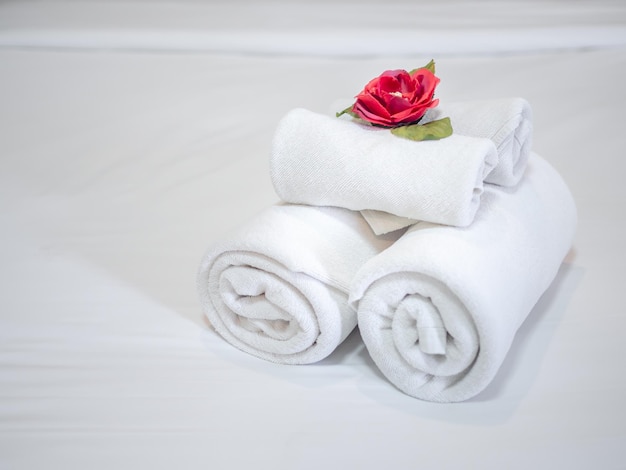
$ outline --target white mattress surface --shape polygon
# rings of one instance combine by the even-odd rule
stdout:
[[[0,469],[264,468],[273,469],[354,468],[462,468],[624,468],[626,460],[626,413],[624,272],[625,204],[626,5],[619,1],[340,2],[237,2],[2,2],[0,10]],[[357,94],[365,82],[385,69],[420,66],[436,59],[440,101],[523,96],[534,111],[534,149],[558,170],[573,192],[580,213],[576,239],[554,282],[523,325],[495,381],[475,399],[452,405],[428,403],[403,395],[376,370],[356,330],[329,358],[309,366],[285,366],[265,362],[234,349],[215,334],[202,316],[195,286],[196,269],[205,248],[277,200],[269,178],[269,151],[274,128],[282,116],[295,106],[330,113],[334,102]]]

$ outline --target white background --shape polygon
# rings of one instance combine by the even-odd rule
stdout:
[[[624,263],[625,144],[626,6],[617,1],[395,2],[238,2],[0,2],[0,468],[356,468],[494,468],[624,468],[626,439]],[[368,80],[386,69],[418,67],[436,59],[441,101],[523,96],[534,110],[534,149],[560,171],[573,193],[580,213],[576,240],[555,281],[523,325],[495,381],[476,399],[453,405],[427,403],[405,396],[384,379],[369,357],[356,330],[330,358],[312,366],[279,366],[243,354],[222,341],[203,319],[195,289],[195,275],[201,255],[208,246],[276,200],[268,175],[269,150],[275,124],[294,106],[329,113],[334,101],[355,95]]]

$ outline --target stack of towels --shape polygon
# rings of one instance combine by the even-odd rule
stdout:
[[[531,152],[532,120],[530,105],[522,98],[452,103],[430,110],[425,120],[449,116],[455,133],[438,141],[415,142],[392,135],[388,130],[299,109],[291,111],[280,121],[274,137],[270,166],[272,182],[282,202],[267,209],[228,238],[210,248],[203,259],[197,277],[202,306],[215,330],[235,347],[269,361],[287,364],[309,364],[327,357],[358,324],[366,348],[379,369],[397,388],[416,398],[438,402],[464,401],[482,391],[493,380],[513,341],[515,333],[554,278],[572,243],[576,224],[576,210],[572,196],[558,173],[542,158]]]

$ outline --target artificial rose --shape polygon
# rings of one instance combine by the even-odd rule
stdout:
[[[404,70],[389,70],[370,81],[356,97],[356,101],[350,110],[358,117],[373,124],[385,127],[395,127],[415,123],[421,119],[428,109],[437,106],[439,100],[434,98],[435,89],[440,80],[427,67],[408,72]]]

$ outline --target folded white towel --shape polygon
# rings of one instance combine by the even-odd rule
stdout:
[[[264,211],[231,236],[209,249],[202,261],[198,274],[198,288],[203,309],[211,324],[224,339],[241,350],[270,361],[289,364],[301,364],[319,361],[332,352],[356,326],[356,311],[346,303],[349,284],[358,268],[367,260],[391,244],[395,239],[375,236],[359,213],[343,209],[288,205],[275,205]]]
[[[391,247],[365,264],[355,277],[351,290],[350,300],[358,309],[359,328],[370,355],[387,378],[406,394],[429,401],[450,402],[465,400],[482,391],[491,381],[505,358],[517,330],[552,281],[573,240],[576,222],[576,210],[571,194],[558,174],[545,160],[533,154],[525,177],[515,189],[488,185],[474,223],[466,229],[423,223],[415,224]]]
[[[471,223],[478,207],[483,189],[483,180],[497,162],[496,148],[491,140],[455,135],[436,141],[415,142],[392,135],[389,130],[346,121],[300,109],[296,109],[289,112],[278,124],[274,138],[270,166],[272,182],[279,197],[287,202],[323,206],[336,206],[356,210],[369,209],[378,210],[409,218],[459,226],[465,226]]]
[[[494,169],[486,175],[485,182],[505,186],[515,186],[523,176],[532,147],[532,110],[529,103],[523,98],[516,97],[487,100],[479,100],[444,103],[428,111],[422,122],[426,122],[449,116],[455,134],[489,139],[494,142],[498,155],[498,161]],[[379,234],[391,232],[413,224],[418,221],[387,213],[368,210],[362,213],[374,231]]]

